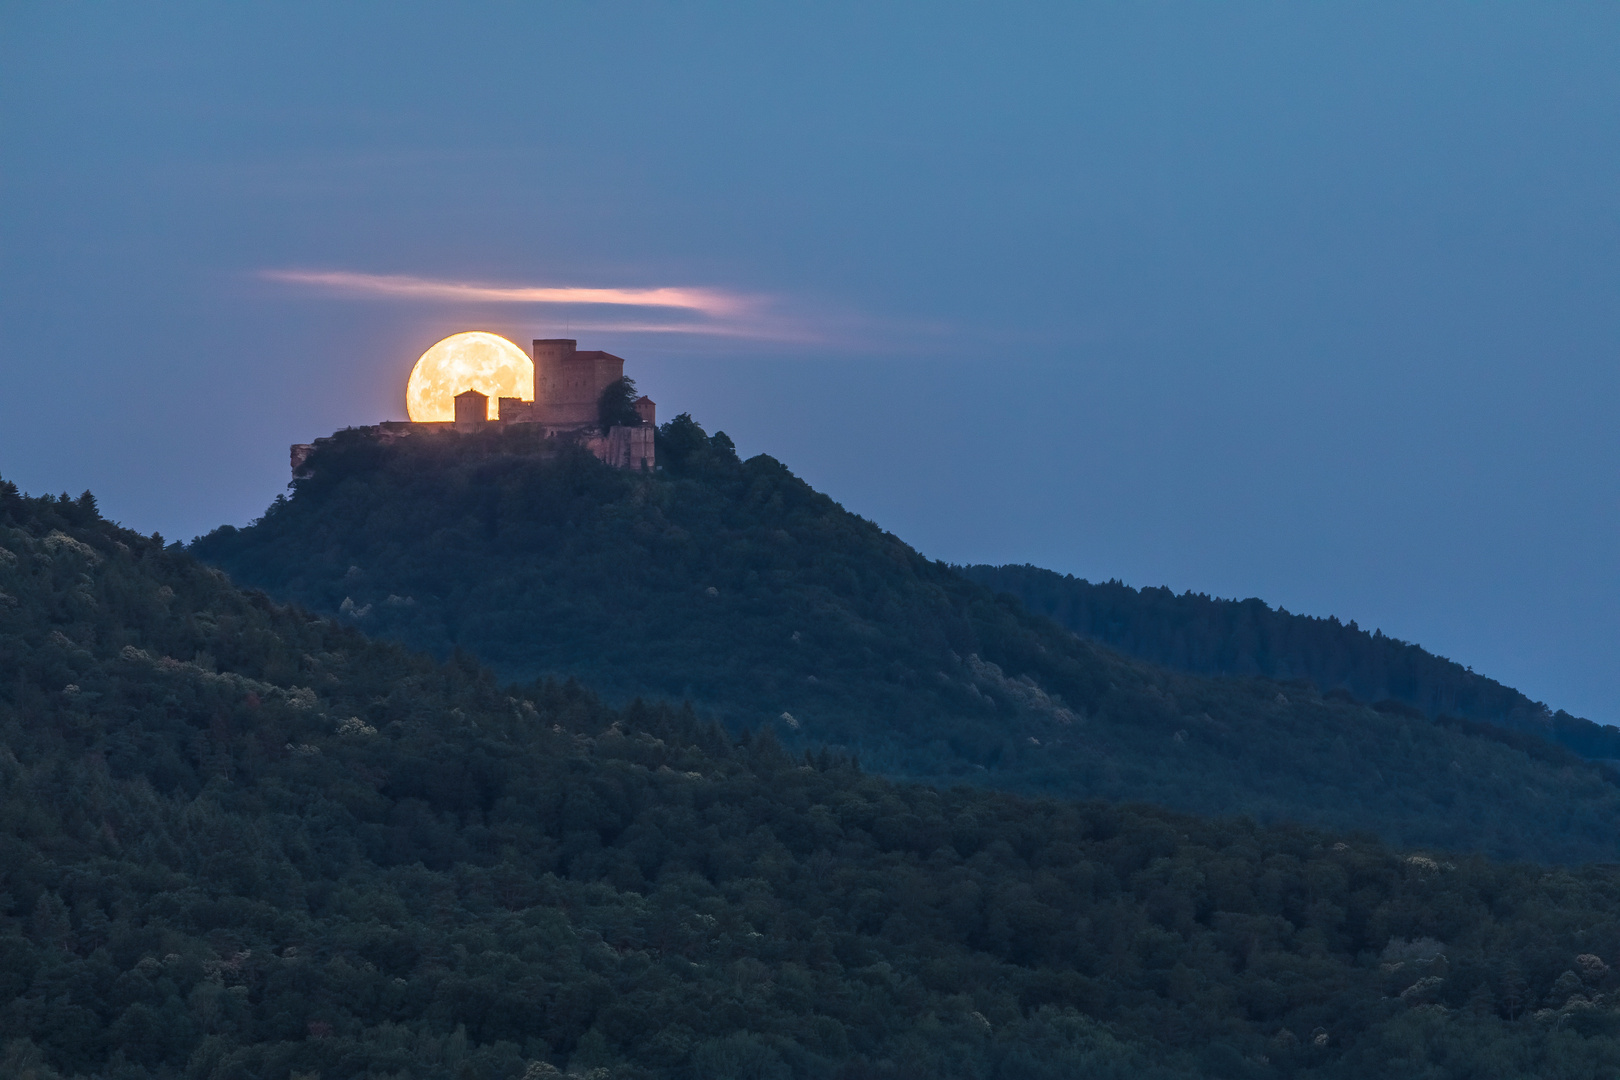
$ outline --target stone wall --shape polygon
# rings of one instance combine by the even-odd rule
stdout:
[[[593,434],[583,440],[583,444],[598,458],[611,466],[639,471],[652,469],[656,466],[655,449],[655,429],[649,426],[627,427],[615,426],[605,435]]]
[[[499,397],[498,402],[497,418],[503,422],[538,422],[538,409],[535,402],[527,401],[513,397]]]

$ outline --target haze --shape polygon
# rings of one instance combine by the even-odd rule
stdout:
[[[33,492],[95,489],[108,516],[176,539],[252,518],[286,485],[288,443],[404,414],[404,379],[426,346],[455,330],[488,329],[518,340],[565,335],[627,357],[664,418],[686,410],[940,559],[1038,564],[1088,577],[1246,597],[1383,628],[1580,715],[1620,721],[1620,516],[1616,425],[1620,262],[1620,16],[1612,6],[1373,5],[574,6],[9,6],[0,17],[0,474]],[[439,283],[428,289],[365,288],[370,278]]]

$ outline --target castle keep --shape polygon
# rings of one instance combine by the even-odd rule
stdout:
[[[633,402],[639,424],[610,426],[604,434],[600,427],[600,404],[604,390],[623,377],[624,359],[601,350],[579,351],[576,339],[537,339],[533,341],[534,390],[532,402],[518,397],[498,397],[496,419],[489,419],[488,396],[471,388],[455,395],[454,420],[442,422],[387,421],[363,430],[386,442],[429,432],[449,430],[470,432],[517,424],[541,425],[547,435],[576,441],[612,467],[651,470],[655,464],[654,434],[657,406],[645,395]],[[316,447],[327,440],[319,439],[312,443],[291,446],[291,465],[294,478],[308,475],[306,461]]]

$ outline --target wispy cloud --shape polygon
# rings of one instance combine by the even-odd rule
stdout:
[[[361,294],[494,303],[595,304],[679,308],[714,316],[736,315],[758,302],[750,298],[709,289],[664,287],[658,288],[592,288],[496,285],[481,283],[430,279],[404,275],[382,275],[340,271],[268,270],[262,274],[266,279]]]
[[[664,316],[655,320],[619,319],[595,322],[572,320],[578,328],[621,332],[705,335],[804,341],[816,338],[795,321],[784,317],[767,298],[707,288],[681,287],[631,288],[592,288],[499,284],[334,270],[271,269],[260,272],[262,279],[351,296],[470,303],[534,305],[592,305],[663,311]],[[680,312],[685,318],[670,318]]]

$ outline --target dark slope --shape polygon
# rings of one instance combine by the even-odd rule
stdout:
[[[571,674],[621,700],[640,693],[691,699],[740,728],[772,723],[784,739],[854,748],[869,766],[896,776],[982,782],[1019,791],[1148,800],[1182,809],[1371,829],[1394,841],[1560,861],[1620,856],[1620,793],[1603,771],[1554,746],[1375,710],[1318,696],[1309,686],[1185,676],[1124,658],[1025,611],[842,509],[766,456],[739,462],[727,442],[683,421],[667,428],[660,452],[668,473],[644,477],[607,469],[588,456],[532,443],[522,431],[417,439],[386,447],[354,433],[324,449],[308,478],[250,529],[218,529],[193,548],[243,582],[441,655],[464,647],[510,678]]]
[[[1569,872],[1391,851],[1370,840],[1183,817],[1168,812],[892,784],[824,755],[794,760],[765,736],[737,744],[688,713],[636,705],[615,713],[578,689],[550,684],[504,692],[468,662],[438,665],[242,592],[186,555],[99,521],[91,500],[24,500],[0,485],[0,1073],[35,1080],[92,1074],[121,1080],[410,1077],[426,1080],[537,1080],[563,1070],[600,1080],[1017,1078],[1600,1077],[1620,1071],[1620,874],[1599,866]]]
[[[1513,689],[1418,646],[1330,618],[1309,617],[1271,608],[1259,599],[1224,600],[1190,592],[1178,595],[1163,587],[1138,590],[1116,581],[1096,583],[1027,565],[977,566],[959,568],[967,577],[995,591],[1016,596],[1029,610],[1045,615],[1077,634],[1152,663],[1198,674],[1307,680],[1323,692],[1345,692],[1364,702],[1397,702],[1417,709],[1431,718],[1453,716],[1492,724],[1551,740],[1588,759],[1620,760],[1620,729],[1552,710]]]

